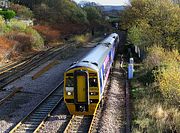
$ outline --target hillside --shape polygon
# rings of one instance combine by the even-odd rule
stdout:
[[[8,62],[10,60],[16,59],[24,55],[24,53],[31,53],[34,51],[39,51],[43,50],[47,47],[52,46],[55,44],[62,44],[62,42],[69,40],[74,40],[73,35],[79,35],[89,33],[93,35],[97,32],[107,30],[109,24],[105,20],[104,16],[99,8],[93,7],[89,7],[83,8],[79,7],[76,3],[72,1],[66,0],[58,1],[60,0],[48,1],[42,1],[30,2],[22,0],[18,1],[14,0],[14,1],[8,4],[8,10],[15,12],[15,17],[10,18],[6,19],[4,15],[0,16],[0,24],[1,30],[0,28],[1,38],[2,38],[1,42],[8,42],[6,43],[1,43],[0,46],[2,51],[0,57],[0,61],[4,62]],[[2,12],[6,12],[7,9],[2,8]],[[89,39],[84,38],[85,41]]]

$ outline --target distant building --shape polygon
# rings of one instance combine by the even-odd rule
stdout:
[[[105,12],[119,11],[121,11],[125,10],[125,7],[127,6],[116,6],[107,5],[103,6],[98,6],[102,8],[101,9]]]
[[[9,7],[10,3],[8,0],[0,0],[0,8],[2,8],[5,9],[3,8],[7,9]]]

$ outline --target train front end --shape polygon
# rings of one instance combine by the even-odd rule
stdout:
[[[100,99],[99,88],[99,80],[97,71],[87,67],[78,67],[70,69],[64,73],[64,100],[70,113],[70,114],[77,115],[93,115],[96,108],[99,103]]]

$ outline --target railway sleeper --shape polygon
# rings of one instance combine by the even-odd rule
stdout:
[[[27,129],[36,128],[37,127],[37,123],[36,125],[28,124],[24,124],[19,128],[22,129]]]
[[[47,113],[51,112],[50,111],[50,109],[41,109],[39,110],[38,111],[38,112]]]
[[[42,114],[41,112],[36,112],[36,113],[31,116],[35,116],[40,115],[44,116],[47,114],[45,113]]]
[[[40,122],[44,119],[34,118],[30,118],[29,121],[34,122]]]
[[[46,103],[49,105],[53,105],[57,103],[59,101],[57,100],[55,101]]]
[[[50,111],[51,110],[44,109],[40,109],[38,110],[34,113],[39,112],[46,113]]]
[[[24,129],[24,131],[17,129],[19,130],[14,131],[14,133],[27,133]]]
[[[34,114],[30,117],[37,116],[42,116],[42,117],[46,115],[44,114],[40,114],[36,113]]]
[[[39,124],[39,121],[29,121],[24,123],[25,124],[30,124],[34,125],[37,124],[35,125]]]
[[[45,114],[44,116],[32,116],[29,118],[33,119],[40,118],[38,119],[44,118]]]
[[[53,107],[49,108],[44,108],[46,107],[40,109],[38,110],[47,111],[45,110],[50,111],[52,108]]]

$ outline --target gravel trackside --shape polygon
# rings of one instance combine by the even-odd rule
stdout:
[[[125,106],[124,108],[125,102],[125,91],[124,93],[125,82],[123,74],[120,69],[120,65],[118,61],[115,62],[115,67],[112,71],[112,75],[110,77],[109,85],[107,89],[108,89],[105,95],[105,101],[102,114],[102,118],[99,124],[99,131],[97,132],[108,133],[115,133],[122,132],[122,131],[124,127],[124,122]]]
[[[50,117],[51,118],[48,118],[44,125],[44,127],[38,132],[41,133],[55,133],[60,132],[58,133],[63,133],[64,129],[65,131],[66,126],[71,118],[71,116],[68,111],[64,102],[62,103],[55,109]]]

